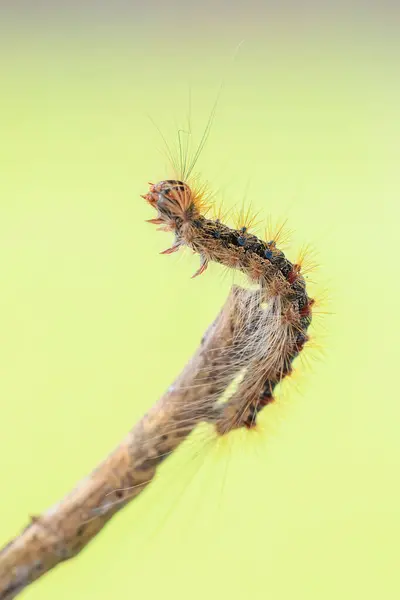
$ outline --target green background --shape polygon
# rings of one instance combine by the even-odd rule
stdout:
[[[328,296],[314,331],[314,343],[293,381],[283,387],[277,404],[265,410],[257,432],[232,435],[218,444],[212,436],[204,434],[163,465],[158,482],[120,513],[78,558],[56,569],[25,592],[26,599],[191,598],[316,599],[399,598],[400,588],[398,569],[400,522],[399,450],[399,398],[396,382],[399,283],[396,262],[399,209],[399,44],[396,38],[396,15],[366,14],[364,10],[335,19],[330,14],[308,19],[305,14],[231,13],[192,13],[188,7],[182,16],[164,11],[135,18],[135,12],[110,20],[69,14],[10,15],[4,20],[0,46],[1,87],[0,198],[0,405],[0,538],[5,543],[25,525],[29,516],[50,507],[114,447],[125,434],[177,376],[225,299],[234,278],[214,264],[198,279],[190,280],[199,258],[188,253],[159,256],[172,240],[143,221],[155,215],[139,195],[147,191],[147,182],[170,176],[160,137],[147,115],[154,119],[172,145],[186,117],[191,88],[193,136],[199,141],[222,78],[225,82],[212,132],[197,168],[228,207],[240,206],[245,196],[262,218],[287,218],[294,231],[292,257],[303,241],[316,247],[320,269],[311,275],[316,296]],[[234,61],[235,47],[245,39]]]

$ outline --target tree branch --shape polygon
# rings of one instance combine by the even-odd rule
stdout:
[[[217,393],[231,381],[235,373],[229,372],[221,375],[221,355],[232,347],[235,331],[238,326],[240,308],[253,292],[234,286],[222,310],[205,334],[198,349],[175,382],[164,395],[134,427],[123,441],[101,464],[61,501],[40,516],[31,518],[31,523],[14,539],[0,551],[0,600],[10,600],[20,593],[24,588],[60,563],[77,555],[101,530],[111,517],[142,491],[152,481],[160,463],[171,454],[201,421],[212,420],[213,407]]]

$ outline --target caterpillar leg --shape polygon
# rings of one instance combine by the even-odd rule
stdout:
[[[174,253],[174,252],[178,251],[181,246],[181,244],[179,243],[177,243],[175,244],[169,248],[159,253],[165,255]]]
[[[208,262],[207,258],[203,255],[201,255],[201,260],[199,269],[198,269],[192,277],[193,278],[194,278],[201,274],[206,270],[208,266]]]
[[[150,219],[146,220],[147,223],[160,225],[164,223],[164,221],[160,218],[153,218],[155,219]]]

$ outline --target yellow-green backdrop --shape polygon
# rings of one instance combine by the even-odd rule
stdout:
[[[277,406],[264,411],[260,433],[236,436],[220,446],[189,444],[179,459],[165,462],[160,480],[119,514],[79,557],[50,573],[25,592],[26,599],[193,598],[313,599],[399,598],[400,507],[397,368],[399,287],[396,260],[397,225],[399,217],[399,44],[396,37],[396,15],[359,11],[341,15],[270,11],[253,3],[253,12],[219,6],[144,9],[137,5],[116,13],[75,8],[4,15],[1,40],[0,295],[0,538],[5,543],[25,525],[29,514],[40,513],[59,499],[118,443],[133,423],[153,404],[178,374],[226,297],[232,280],[217,266],[191,281],[199,259],[190,255],[159,256],[171,239],[143,221],[154,215],[138,195],[147,191],[147,182],[169,176],[160,137],[148,115],[159,125],[170,143],[187,116],[190,87],[194,136],[200,138],[222,79],[226,80],[210,137],[198,168],[229,207],[247,200],[262,216],[288,217],[296,243],[309,242],[319,251],[320,270],[312,274],[317,292],[327,288],[329,299],[314,338],[324,357],[303,366]],[[231,58],[241,39],[245,39],[235,60]]]

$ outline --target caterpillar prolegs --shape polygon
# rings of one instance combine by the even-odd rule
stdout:
[[[200,266],[193,278],[204,272],[211,261],[242,272],[257,286],[253,293],[245,295],[239,309],[231,348],[221,356],[216,367],[220,373],[220,383],[213,392],[215,396],[212,412],[204,419],[214,423],[218,434],[223,434],[240,427],[253,428],[256,424],[258,413],[273,401],[275,388],[283,379],[291,374],[293,360],[299,355],[308,339],[307,332],[311,322],[313,299],[308,296],[305,279],[301,273],[301,263],[293,264],[278,247],[277,239],[262,240],[252,234],[246,225],[234,230],[220,221],[206,218],[208,207],[207,198],[204,189],[199,191],[184,181],[173,179],[151,184],[148,193],[142,197],[157,211],[157,217],[148,221],[160,226],[160,230],[174,233],[174,244],[161,254],[170,254],[186,246],[200,255]],[[229,398],[221,402],[221,397],[228,386],[236,378],[237,385]]]

